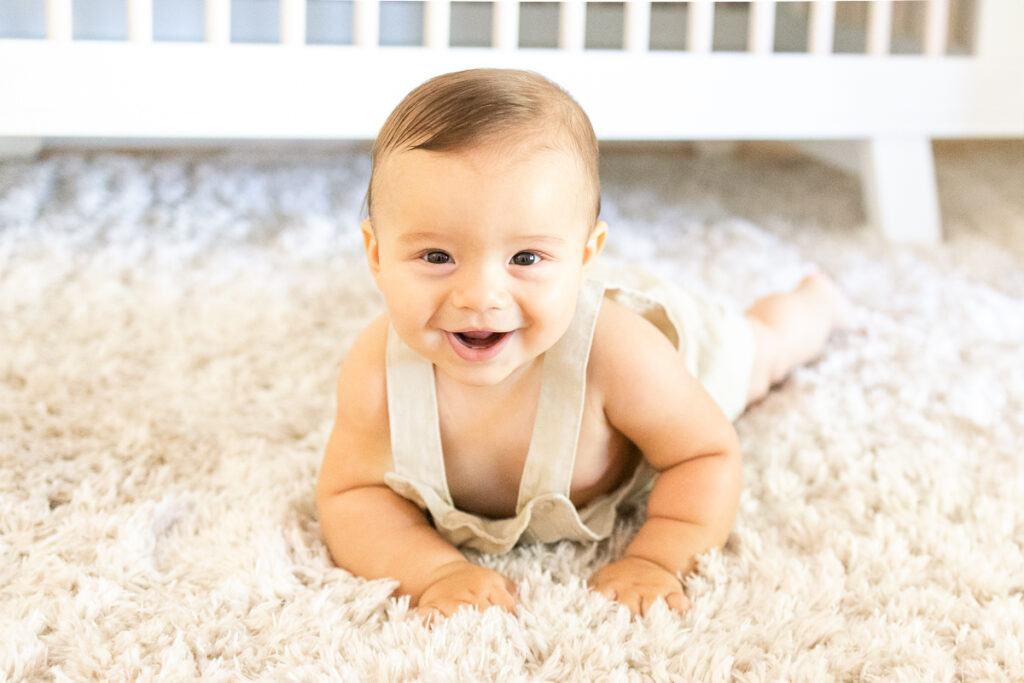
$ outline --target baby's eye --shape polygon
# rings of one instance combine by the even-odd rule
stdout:
[[[443,265],[451,262],[451,257],[446,252],[434,250],[426,253],[421,257],[428,263],[438,265]]]
[[[540,262],[541,258],[538,254],[528,251],[521,251],[514,255],[511,260],[511,264],[518,266],[530,266]]]

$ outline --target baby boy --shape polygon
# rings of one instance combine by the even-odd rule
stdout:
[[[731,421],[798,365],[817,356],[848,303],[825,275],[810,275],[795,290],[760,299],[743,315],[661,282],[641,279],[625,286],[594,282],[589,276],[609,230],[599,219],[598,145],[590,122],[578,104],[556,85],[531,72],[483,69],[442,75],[414,89],[391,114],[375,142],[363,234],[368,266],[386,302],[386,311],[359,335],[340,368],[336,421],[326,449],[316,494],[323,535],[335,563],[360,577],[394,579],[425,619],[451,614],[461,607],[515,609],[515,587],[507,577],[467,560],[460,547],[503,553],[519,542],[595,541],[610,535],[619,506],[647,499],[647,519],[622,556],[590,577],[591,589],[642,616],[658,599],[680,613],[690,607],[682,582],[701,553],[723,545],[732,527],[741,491],[741,455]]]

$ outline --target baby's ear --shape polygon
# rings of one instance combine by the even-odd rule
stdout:
[[[375,279],[380,274],[380,265],[379,246],[371,221],[368,219],[362,222],[361,227],[367,261],[370,271]]]
[[[583,268],[587,271],[591,267],[602,250],[607,236],[608,226],[606,222],[601,221],[597,223],[591,231],[586,243],[583,256]]]

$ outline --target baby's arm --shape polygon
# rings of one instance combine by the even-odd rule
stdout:
[[[672,608],[684,612],[689,605],[679,580],[695,568],[695,556],[724,544],[730,532],[739,503],[742,475],[738,440],[733,426],[702,387],[686,369],[679,353],[658,330],[634,313],[613,302],[605,300],[598,323],[590,371],[602,394],[608,421],[641,449],[650,464],[661,472],[648,501],[648,517],[622,559],[599,570],[591,579],[593,589],[626,605],[635,614],[644,614],[659,596]]]
[[[495,571],[470,563],[458,550],[440,537],[417,506],[397,494],[384,484],[384,477],[391,467],[384,361],[387,322],[382,318],[371,325],[359,338],[343,364],[339,378],[337,418],[327,446],[316,491],[322,533],[335,563],[356,575],[368,578],[393,578],[399,582],[397,593],[410,596],[421,616],[428,619],[438,613],[447,616],[463,606],[484,608],[495,605],[511,611],[514,607],[512,583]]]

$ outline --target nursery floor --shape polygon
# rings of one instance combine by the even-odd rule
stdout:
[[[638,264],[742,306],[775,289],[790,287],[815,265],[833,274],[861,310],[865,331],[833,338],[825,354],[737,420],[745,461],[745,488],[736,528],[724,552],[707,555],[686,585],[695,607],[683,617],[660,610],[636,622],[584,587],[590,572],[621,552],[640,520],[627,517],[606,543],[523,546],[504,556],[471,556],[509,575],[519,586],[519,614],[464,613],[426,631],[386,581],[366,582],[332,566],[320,538],[312,491],[333,414],[337,365],[354,336],[382,305],[363,264],[358,225],[369,164],[363,146],[148,152],[51,151],[34,160],[0,162],[0,679],[85,680],[269,680],[464,681],[659,680],[1021,680],[1024,664],[1024,143],[971,142],[938,144],[938,170],[947,241],[938,247],[893,247],[865,226],[855,179],[778,148],[744,145],[736,156],[696,155],[690,147],[610,148],[603,160],[605,217],[612,226],[604,265]]]

